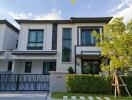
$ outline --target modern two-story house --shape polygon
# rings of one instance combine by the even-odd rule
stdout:
[[[17,49],[12,51],[12,61],[13,59],[12,72],[15,73],[22,73],[43,74],[48,74],[50,70],[51,71],[67,71],[70,66],[74,69],[75,73],[80,74],[98,74],[100,70],[99,66],[100,64],[101,59],[100,57],[101,53],[101,49],[96,47],[95,48],[96,41],[95,37],[92,35],[92,31],[96,31],[100,33],[101,35],[103,32],[103,27],[113,18],[111,17],[96,17],[94,18],[71,18],[68,20],[16,20],[20,25],[20,29],[18,41],[18,47]]]
[[[12,71],[12,65],[13,63],[12,58],[11,51],[17,48],[18,36],[19,30],[9,22],[6,20],[0,20],[0,71]]]

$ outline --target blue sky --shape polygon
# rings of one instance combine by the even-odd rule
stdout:
[[[7,19],[15,24],[13,20],[14,19],[68,19],[71,17],[87,17],[112,16],[124,16],[126,21],[130,20],[132,17],[132,0],[75,0],[75,4],[73,5],[72,6],[71,0],[0,0],[0,19]]]

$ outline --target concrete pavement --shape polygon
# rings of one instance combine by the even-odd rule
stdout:
[[[0,92],[0,100],[49,100],[48,97],[48,93],[46,92]]]

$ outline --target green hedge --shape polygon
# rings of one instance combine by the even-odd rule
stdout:
[[[68,92],[85,93],[98,94],[102,93],[100,94],[110,94],[114,92],[114,87],[112,87],[111,83],[111,79],[113,79],[109,76],[105,77],[101,77],[98,75],[96,75],[92,76],[94,75],[83,74],[79,75],[75,74],[69,74],[69,76],[68,74],[66,78],[67,84],[67,86]],[[130,77],[123,77],[124,82],[126,83],[130,92],[132,93],[132,76],[128,76]],[[126,92],[121,92],[124,94],[126,94]],[[124,91],[124,88],[122,88],[122,91]]]

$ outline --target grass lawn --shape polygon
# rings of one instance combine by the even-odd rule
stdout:
[[[106,100],[102,98],[104,97],[110,97],[111,100],[132,100],[132,97],[117,97],[117,99],[113,98],[115,97],[111,95],[107,95],[93,94],[79,93],[52,93],[51,97],[55,99],[62,99],[64,95],[65,96],[68,96],[68,100],[69,98],[70,100],[71,96],[76,96],[78,100],[80,96],[85,96],[83,97],[88,98],[88,96],[92,96],[92,97],[96,98],[98,95],[100,97],[104,100]],[[87,100],[88,100],[88,99],[87,98]],[[95,99],[95,100],[96,100],[97,99]]]

